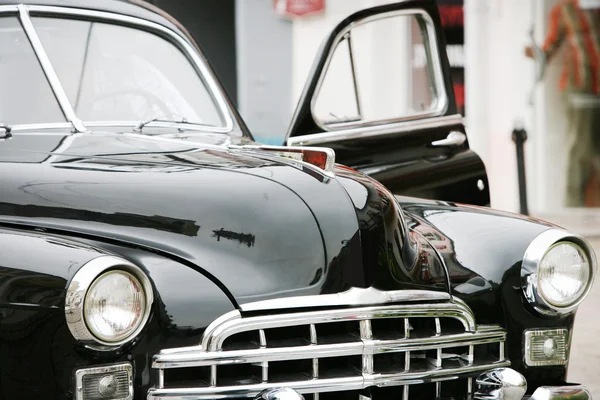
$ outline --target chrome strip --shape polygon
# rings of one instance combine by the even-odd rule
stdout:
[[[510,365],[510,361],[503,361],[452,369],[441,369],[418,372],[403,372],[388,374],[362,375],[354,377],[323,379],[276,383],[277,387],[291,388],[302,394],[316,392],[330,392],[342,390],[358,390],[373,386],[379,387],[418,384],[429,382],[438,382],[448,380],[454,380],[463,376],[496,368]],[[178,388],[168,389],[149,389],[147,399],[188,399],[192,397],[196,399],[232,398],[243,397],[252,397],[264,390],[273,387],[273,382],[251,385],[243,385],[231,387]]]
[[[448,301],[452,299],[447,292],[438,292],[422,290],[409,290],[381,291],[371,287],[369,288],[352,288],[346,291],[340,293],[323,295],[303,296],[282,298],[240,304],[240,308],[242,312],[313,307],[373,305],[396,302]]]
[[[398,134],[411,133],[415,131],[448,127],[448,128],[463,124],[463,118],[460,114],[448,115],[450,116],[419,119],[402,122],[398,122],[377,126],[372,126],[319,133],[309,134],[287,138],[287,145],[309,145],[324,144],[333,142],[350,140],[355,139],[374,138],[384,136],[391,134]]]
[[[213,74],[207,66],[203,56],[199,55],[192,45],[185,39],[174,31],[156,23],[139,18],[113,13],[83,9],[71,8],[55,6],[31,5],[27,6],[28,12],[68,15],[114,21],[139,26],[162,33],[170,38],[175,40],[177,44],[194,64],[200,77],[206,85],[209,93],[216,102],[224,120],[225,126],[218,128],[225,132],[230,132],[233,128],[233,118],[229,108]]]
[[[324,358],[357,355],[363,354],[372,356],[385,353],[418,351],[487,344],[506,340],[506,332],[498,330],[494,332],[472,332],[437,337],[389,339],[385,340],[365,339],[359,341],[346,343],[311,345],[288,347],[261,348],[249,350],[214,351],[208,352],[201,348],[190,350],[186,352],[165,354],[162,352],[155,356],[152,367],[162,369],[209,366],[214,365],[230,365],[244,363],[259,363],[272,361],[310,359],[315,357]]]
[[[320,90],[334,54],[339,44],[347,33],[357,26],[382,19],[384,19],[407,15],[417,15],[421,16],[426,24],[426,29],[427,37],[422,38],[429,43],[429,52],[432,57],[430,61],[434,79],[434,88],[437,96],[435,106],[431,110],[424,112],[416,113],[409,116],[382,121],[374,121],[352,124],[352,129],[369,126],[378,126],[383,124],[429,117],[442,115],[447,109],[449,101],[447,96],[435,30],[435,26],[430,16],[425,11],[416,9],[394,11],[373,15],[351,23],[336,36],[328,54],[320,76],[310,102],[310,108],[313,119],[318,127],[329,133],[337,131],[336,130],[323,124],[315,118],[315,106]]]
[[[0,5],[0,13],[17,12],[19,11],[19,9],[17,5]]]
[[[71,122],[73,127],[76,132],[85,132],[86,128],[76,115],[72,107],[57,75],[31,21],[29,14],[29,7],[24,4],[18,5],[20,20],[43,70],[61,108],[66,118]]]
[[[521,267],[521,282],[524,295],[534,309],[542,314],[552,316],[572,313],[587,296],[592,286],[597,268],[597,259],[593,248],[584,238],[578,235],[558,229],[553,228],[543,232],[534,238],[526,250]],[[567,307],[560,307],[550,304],[541,294],[538,288],[538,276],[537,272],[539,264],[549,249],[558,242],[570,242],[580,247],[588,258],[590,266],[590,276],[588,284],[580,298],[571,305]]]

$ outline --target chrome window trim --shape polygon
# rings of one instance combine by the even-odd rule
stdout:
[[[76,131],[81,132],[86,131],[85,126],[108,126],[112,123],[121,121],[109,121],[103,122],[93,121],[85,123],[78,119],[45,52],[30,18],[30,14],[43,15],[75,16],[107,21],[114,21],[133,26],[141,27],[148,31],[155,31],[167,37],[169,41],[180,49],[195,68],[198,75],[205,85],[210,96],[215,101],[217,110],[223,119],[224,127],[213,127],[201,125],[187,124],[177,125],[177,127],[187,130],[197,130],[220,133],[229,133],[233,131],[234,125],[231,111],[215,78],[204,59],[187,40],[176,32],[162,25],[139,18],[108,12],[58,6],[30,5],[14,5],[0,6],[0,13],[7,13],[18,12],[26,33],[30,41],[34,38],[39,47],[31,43],[64,114],[71,123],[70,127],[75,127]],[[48,127],[53,128],[58,126],[55,122],[46,124],[25,124],[12,126],[13,131],[23,131]],[[129,121],[124,126],[130,126],[134,127],[141,121]],[[29,31],[26,26],[23,18],[28,21]],[[153,121],[152,125],[159,127]],[[59,86],[54,87],[53,82]]]
[[[25,32],[34,50],[34,52],[38,60],[56,98],[67,120],[71,122],[73,127],[76,132],[85,132],[86,128],[81,121],[76,115],[69,100],[56,73],[30,18],[29,7],[23,4],[18,5],[19,16]]]
[[[397,134],[410,133],[416,130],[436,129],[446,127],[451,127],[463,124],[463,117],[459,114],[453,114],[453,115],[390,123],[378,126],[368,126],[357,128],[302,135],[287,138],[287,146],[298,145],[309,145],[309,146],[356,139],[371,138],[375,138],[392,134]]]
[[[449,102],[444,80],[434,23],[428,13],[420,9],[409,9],[388,12],[374,15],[352,22],[341,31],[335,38],[328,54],[321,74],[318,79],[316,87],[310,102],[311,115],[317,126],[327,132],[333,132],[341,130],[323,123],[315,117],[315,107],[324,79],[328,72],[333,55],[346,34],[356,27],[360,25],[378,20],[408,15],[419,15],[425,23],[427,30],[421,32],[426,32],[426,37],[423,37],[425,48],[430,47],[427,53],[431,55],[431,59],[427,58],[431,66],[430,70],[433,74],[434,92],[436,96],[435,102],[430,110],[422,112],[414,113],[409,116],[393,118],[385,120],[371,121],[359,123],[345,123],[342,128],[352,129],[370,126],[379,126],[398,122],[416,120],[428,117],[443,115],[447,110]]]
[[[594,250],[590,244],[581,236],[555,228],[552,228],[543,232],[534,238],[527,248],[521,266],[521,280],[522,290],[525,297],[535,310],[544,315],[553,316],[569,314],[575,311],[581,303],[587,296],[593,284],[597,267],[597,262]],[[590,278],[587,286],[580,298],[570,306],[566,307],[559,307],[551,304],[543,298],[538,289],[537,274],[539,264],[549,249],[555,244],[563,241],[568,242],[572,242],[577,245],[583,250],[589,261],[590,265]]]
[[[67,288],[65,304],[65,315],[68,328],[76,340],[80,341],[87,347],[97,350],[112,350],[132,340],[144,329],[150,315],[153,302],[153,292],[151,283],[145,272],[141,268],[122,258],[113,256],[100,256],[89,261],[77,271],[71,280]],[[97,278],[108,270],[123,270],[135,276],[141,282],[145,295],[145,313],[138,327],[127,338],[114,342],[105,342],[93,335],[87,326],[84,314],[84,304],[88,289]]]

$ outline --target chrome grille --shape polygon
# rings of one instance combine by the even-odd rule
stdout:
[[[201,346],[164,350],[155,356],[153,365],[158,375],[158,385],[149,392],[148,398],[189,398],[206,399],[229,398],[251,398],[265,389],[273,387],[290,387],[312,399],[339,398],[368,399],[393,398],[436,398],[466,396],[472,393],[473,378],[484,371],[509,364],[504,355],[505,331],[496,326],[477,327],[472,312],[462,301],[435,294],[436,301],[407,301],[400,304],[382,304],[363,306],[330,306],[325,309],[279,310],[255,310],[249,313],[234,311],[221,317],[207,328]],[[388,292],[387,300],[395,300]]]

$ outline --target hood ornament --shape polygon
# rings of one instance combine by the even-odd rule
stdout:
[[[259,395],[254,398],[254,400],[304,400],[303,396],[292,389],[288,388],[273,388],[262,391]]]

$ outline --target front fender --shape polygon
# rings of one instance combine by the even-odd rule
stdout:
[[[94,365],[130,361],[134,367],[134,384],[136,392],[144,392],[154,383],[151,371],[152,356],[165,348],[198,345],[205,328],[217,317],[235,309],[235,305],[219,286],[197,270],[170,258],[144,250],[88,240],[74,239],[32,231],[0,229],[0,398],[12,398],[17,392],[25,398],[73,398],[73,374],[76,369]],[[154,292],[154,301],[146,327],[135,340],[115,351],[101,352],[86,348],[73,338],[66,323],[64,308],[66,289],[75,273],[89,261],[104,255],[119,256],[139,266],[149,276]]]
[[[443,258],[449,272],[451,283],[451,293],[465,301],[475,314],[478,324],[502,325],[507,331],[506,351],[514,369],[518,370],[526,376],[528,383],[533,387],[546,381],[563,382],[566,375],[566,368],[562,366],[527,368],[523,361],[523,330],[535,328],[566,328],[572,331],[575,314],[551,317],[537,313],[524,297],[521,285],[520,268],[527,248],[534,238],[546,230],[557,227],[549,223],[533,218],[489,209],[483,207],[460,205],[451,202],[433,201],[396,196],[405,214],[408,226],[424,235]]]

